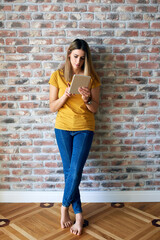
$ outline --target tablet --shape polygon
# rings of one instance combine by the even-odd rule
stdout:
[[[81,87],[89,87],[89,83],[90,83],[91,76],[79,75],[75,75],[77,74],[73,75],[73,78],[71,84],[69,93],[74,94],[81,94],[78,92],[78,88]]]

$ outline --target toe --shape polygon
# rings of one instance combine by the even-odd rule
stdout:
[[[82,231],[80,230],[77,235],[81,235],[82,233]]]
[[[67,221],[65,224],[65,228],[68,228],[69,227],[69,223]]]
[[[63,223],[61,223],[61,228],[64,229],[65,227]]]

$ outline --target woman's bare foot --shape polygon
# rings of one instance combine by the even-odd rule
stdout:
[[[76,235],[81,235],[83,227],[83,222],[84,222],[83,218],[82,213],[78,213],[77,215],[76,213],[76,221],[74,225],[70,228],[71,233],[75,234]]]
[[[69,208],[62,206],[61,207],[61,228],[66,228],[72,226],[72,222],[69,215]]]

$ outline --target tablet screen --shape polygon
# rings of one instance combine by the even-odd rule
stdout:
[[[90,76],[80,75],[76,75],[76,73],[73,77],[72,82],[70,87],[70,91],[68,91],[72,94],[81,94],[78,92],[78,88],[81,87],[89,87],[89,85],[91,77]]]

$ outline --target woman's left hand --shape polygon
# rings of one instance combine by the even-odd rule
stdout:
[[[91,96],[91,92],[90,92],[89,88],[85,87],[81,87],[79,88],[78,89],[78,90],[81,95],[84,102],[86,103]]]

